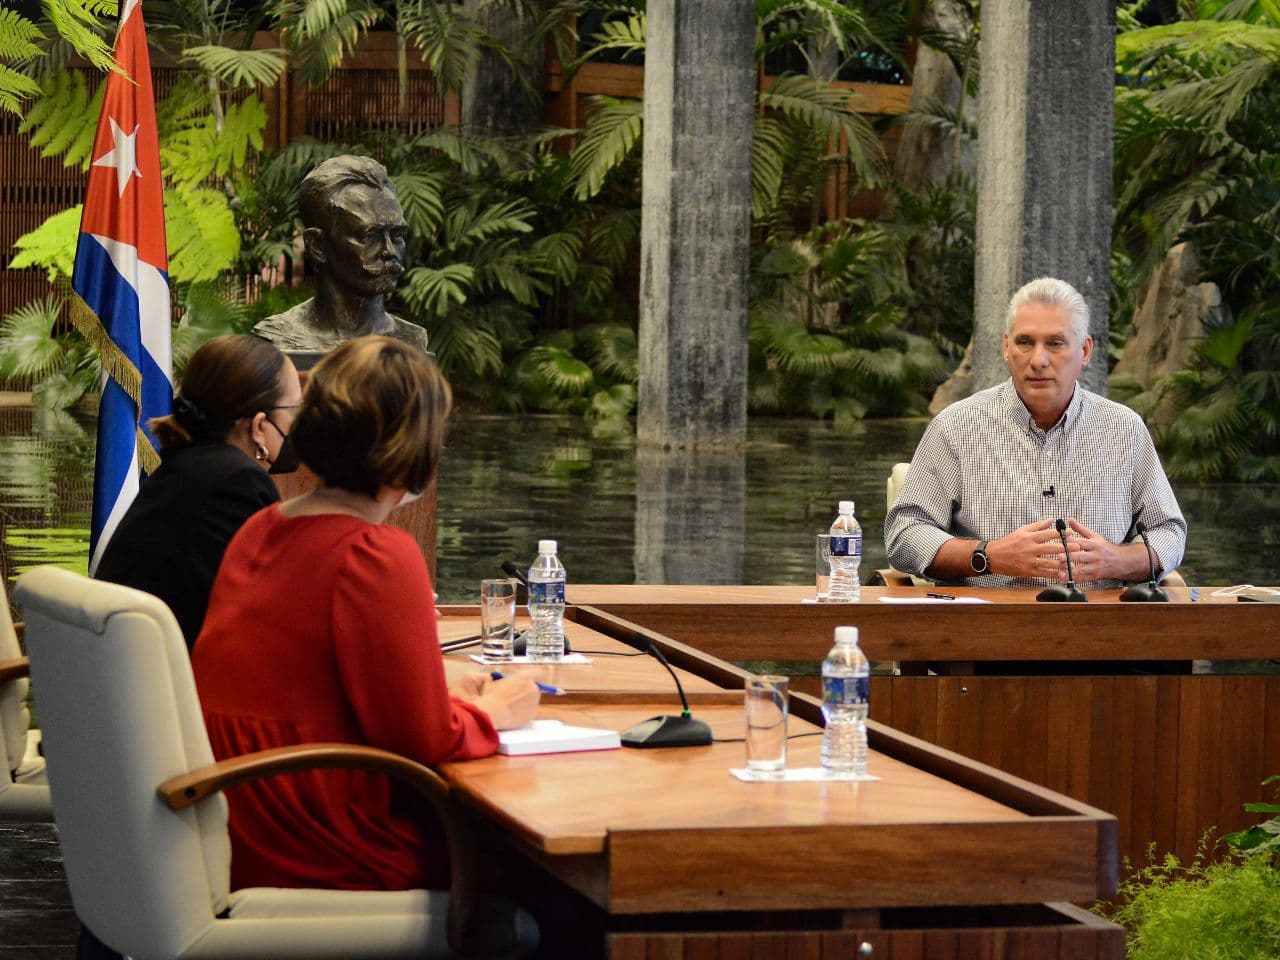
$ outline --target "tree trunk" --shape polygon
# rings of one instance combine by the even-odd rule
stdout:
[[[465,0],[464,7],[467,14],[495,40],[512,53],[525,77],[524,81],[499,57],[487,50],[481,50],[476,66],[463,88],[461,96],[461,120],[463,130],[470,133],[493,136],[514,136],[527,133],[539,126],[541,101],[530,78],[542,75],[543,44],[529,35],[534,23],[530,17],[503,0]]]

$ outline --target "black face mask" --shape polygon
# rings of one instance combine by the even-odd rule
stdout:
[[[283,432],[268,416],[265,420],[273,426],[284,440],[276,457],[269,466],[268,473],[275,475],[288,474],[297,471],[301,464],[300,460],[289,435]]]

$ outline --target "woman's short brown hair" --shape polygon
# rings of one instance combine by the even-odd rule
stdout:
[[[434,362],[412,345],[382,336],[364,336],[350,340],[331,351],[312,370],[290,435],[301,460],[329,485],[373,496],[385,485],[419,493],[435,474],[443,442],[444,424],[451,405],[451,389]]]
[[[209,339],[191,357],[182,373],[180,391],[174,400],[174,413],[150,420],[148,424],[165,452],[199,441],[224,441],[235,422],[278,404],[282,394],[280,375],[285,355],[268,341],[245,335],[225,335]]]

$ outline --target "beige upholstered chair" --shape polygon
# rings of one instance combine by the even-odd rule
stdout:
[[[28,660],[22,656],[2,582],[0,582],[0,821],[52,821],[53,814],[44,761],[39,752],[39,731],[30,730],[30,716],[26,704],[28,688]]]
[[[432,770],[384,750],[341,744],[315,744],[264,751],[215,764],[200,710],[186,646],[171,611],[155,596],[44,566],[21,576],[15,593],[22,604],[66,874],[76,915],[104,944],[133,958],[455,957],[492,934],[473,911],[473,859],[466,830],[448,798],[449,787]],[[257,888],[229,891],[230,849],[225,798],[218,791],[239,782],[281,772],[325,766],[355,767],[380,771],[414,785],[444,822],[452,867],[451,891],[364,892]],[[515,926],[529,931],[533,919],[518,911]]]
[[[918,583],[925,583],[929,582],[890,567],[875,570],[875,575],[879,582],[888,586],[912,586]],[[892,469],[886,483],[886,507],[892,506],[905,479],[910,465],[909,463],[896,463]]]

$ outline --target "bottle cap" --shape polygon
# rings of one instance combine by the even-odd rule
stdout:
[[[850,514],[854,512],[855,506],[855,502],[852,500],[844,500],[839,501],[838,510],[839,514]]]
[[[859,637],[858,627],[854,626],[839,626],[835,628],[834,639],[836,644],[857,644]]]
[[[554,555],[557,551],[557,540],[544,539],[538,541],[538,551],[539,555]]]

